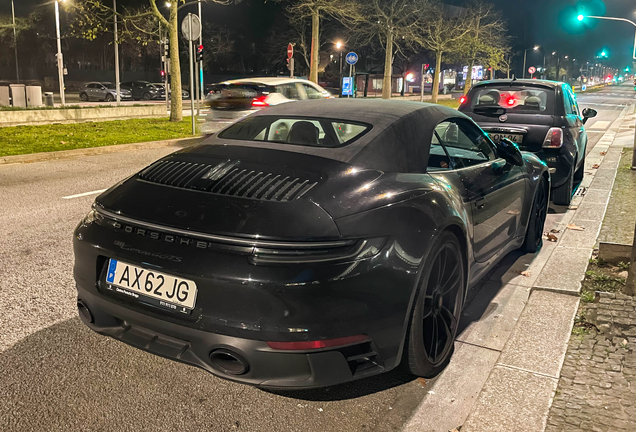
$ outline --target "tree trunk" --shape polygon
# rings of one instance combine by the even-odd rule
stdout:
[[[312,13],[312,30],[311,53],[311,58],[310,73],[309,80],[317,84],[318,82],[318,72],[320,57],[320,44],[319,37],[320,15],[318,10],[314,10]]]
[[[170,117],[170,122],[178,122],[183,119],[181,74],[179,54],[179,29],[177,17],[177,7],[171,7],[169,20],[170,26],[168,30],[169,38],[170,60],[170,88],[171,92]]]
[[[440,52],[436,52],[436,62],[434,78],[432,92],[432,103],[437,103],[438,99],[440,79],[441,67],[443,51],[438,51]]]
[[[389,32],[387,36],[385,55],[384,74],[383,78],[382,99],[390,99],[392,95],[392,69],[393,47],[393,33]]]
[[[464,96],[468,93],[472,86],[472,70],[474,62],[470,61],[468,67],[467,76],[464,88]]]

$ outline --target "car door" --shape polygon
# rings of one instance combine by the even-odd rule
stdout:
[[[293,100],[301,100],[302,98],[300,93],[301,89],[294,83],[290,83],[286,84],[276,85],[276,91],[281,94],[288,99]]]
[[[568,85],[566,83],[563,87],[564,102],[566,117],[568,125],[568,129],[567,133],[571,134],[572,139],[576,146],[578,155],[577,164],[577,168],[579,161],[584,159],[588,138],[580,111],[575,96]]]
[[[444,169],[446,165],[450,165],[451,170],[446,173],[449,182],[470,209],[473,222],[473,249],[475,259],[480,262],[487,261],[519,235],[520,219],[524,201],[525,181],[521,167],[510,164],[497,155],[496,147],[483,131],[469,120],[458,118],[439,123],[434,134],[450,160],[450,164],[442,158],[440,162],[440,168]]]
[[[322,93],[317,89],[313,86],[309,84],[303,83],[302,86],[304,89],[308,100],[309,99],[324,99],[324,97]]]
[[[91,83],[85,85],[84,91],[87,96],[88,100],[90,101],[91,98],[94,97],[92,93],[93,90],[92,85]]]
[[[96,83],[95,94],[96,92],[95,96],[97,99],[104,100],[106,97],[106,87],[103,85],[99,83],[97,85]]]

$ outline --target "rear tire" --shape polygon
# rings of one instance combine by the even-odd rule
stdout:
[[[89,100],[89,98],[87,94],[85,93],[81,93],[80,96],[80,100],[84,102],[90,101]]]
[[[151,95],[147,92],[143,94],[143,100],[147,101],[151,100]]]
[[[106,102],[110,102],[114,101],[114,97],[109,93],[108,95],[107,93],[105,100]]]
[[[534,253],[541,248],[543,241],[543,232],[547,215],[548,203],[547,186],[545,178],[541,177],[541,178],[537,186],[532,206],[522,250],[527,253]]]
[[[454,343],[462,310],[466,283],[464,256],[457,238],[451,232],[444,232],[433,244],[430,256],[423,267],[420,285],[413,309],[404,351],[403,364],[408,371],[414,375],[429,378],[436,376],[448,365],[454,351]]]
[[[562,185],[558,187],[553,189],[552,194],[554,204],[559,205],[566,206],[570,205],[572,197],[573,192],[574,180],[574,167],[573,165],[566,181]]]

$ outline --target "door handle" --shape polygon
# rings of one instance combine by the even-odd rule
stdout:
[[[486,207],[486,199],[482,197],[475,200],[475,205],[478,210],[480,210]]]

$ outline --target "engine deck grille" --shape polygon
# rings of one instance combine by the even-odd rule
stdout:
[[[298,199],[304,195],[315,186],[317,182],[286,175],[239,168],[240,161],[227,160],[217,165],[188,162],[160,161],[152,165],[140,173],[139,178],[149,182],[162,184],[180,188],[197,190],[219,195],[233,196],[267,201],[288,202]]]

